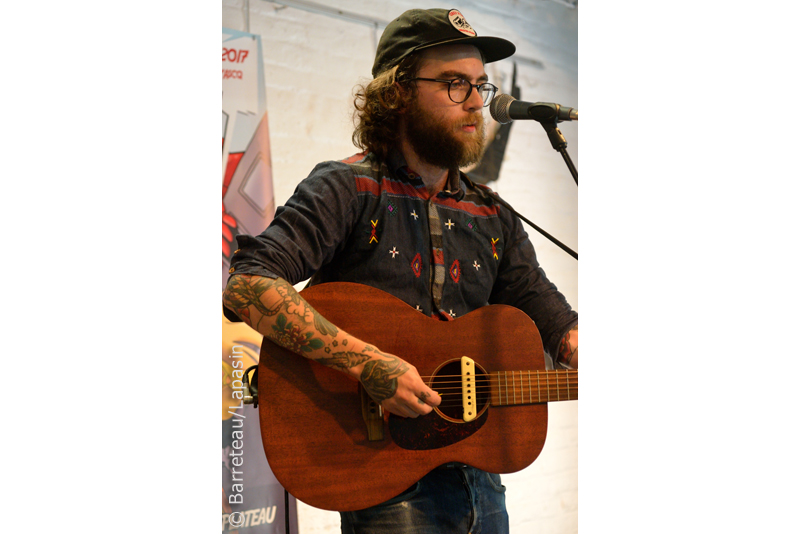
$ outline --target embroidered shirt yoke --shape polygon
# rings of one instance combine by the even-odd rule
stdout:
[[[532,245],[517,217],[485,195],[479,186],[470,186],[457,171],[452,173],[445,190],[430,198],[422,179],[407,168],[401,155],[396,151],[383,163],[371,154],[359,154],[340,162],[319,163],[284,206],[279,208],[271,225],[259,236],[237,235],[239,249],[232,262],[232,273],[280,277],[294,285],[311,277],[309,284],[338,281],[350,281],[374,286],[399,298],[426,315],[450,320],[490,303],[504,303],[522,309],[535,321],[548,354],[554,355],[562,336],[577,323],[577,315],[538,265]],[[227,311],[228,319],[238,320]]]

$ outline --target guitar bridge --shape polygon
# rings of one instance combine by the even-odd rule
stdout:
[[[363,386],[359,382],[359,389],[361,400],[362,412],[362,416],[366,425],[367,433],[369,441],[380,441],[384,440],[384,430],[383,425],[384,421],[382,407],[369,396]]]
[[[461,359],[462,400],[463,414],[463,421],[468,422],[473,421],[477,415],[476,391],[475,382],[475,365],[473,360],[464,355]]]

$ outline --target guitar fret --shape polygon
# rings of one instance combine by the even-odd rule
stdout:
[[[538,369],[537,372],[537,384],[538,398],[538,402],[541,402],[541,394],[540,377]]]
[[[514,373],[512,370],[512,384],[514,403],[516,406],[516,387],[514,381]]]
[[[503,387],[501,381],[501,376],[502,372],[498,372],[497,374],[498,384],[498,403],[499,405],[503,405]]]
[[[529,391],[529,402],[532,403],[532,392],[530,376],[530,369],[528,372]]]
[[[549,374],[545,373],[546,378],[547,394],[547,401],[550,401],[550,393],[549,378]]]
[[[502,405],[506,406],[530,404],[578,399],[578,384],[577,371],[571,370],[523,370],[515,371],[498,371],[492,374],[491,383],[491,403],[495,405]],[[533,379],[533,371],[536,375],[535,385]],[[528,393],[527,400],[525,396],[526,386]],[[525,381],[525,375],[527,371],[527,387]],[[534,397],[534,388],[537,393]],[[511,377],[509,382],[509,372]]]
[[[555,375],[556,379],[557,398],[557,400],[560,400],[560,394],[558,378],[559,374],[557,370]]]

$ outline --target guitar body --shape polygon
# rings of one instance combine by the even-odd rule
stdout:
[[[312,506],[328,510],[345,511],[361,509],[378,504],[404,491],[437,466],[454,461],[495,473],[514,473],[530,465],[543,449],[547,428],[547,403],[487,407],[470,423],[456,422],[437,411],[414,420],[391,417],[382,441],[369,441],[357,382],[340,373],[280,347],[264,338],[258,372],[260,430],[267,459],[278,481],[295,497]],[[484,307],[447,323],[429,318],[387,293],[365,285],[346,283],[320,284],[302,291],[302,296],[320,313],[345,331],[413,364],[423,378],[434,375],[443,363],[467,355],[488,372],[519,369],[545,370],[544,356],[539,333],[528,316],[515,308],[499,305]],[[402,433],[402,447],[392,439],[391,432]]]

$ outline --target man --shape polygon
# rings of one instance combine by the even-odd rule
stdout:
[[[378,45],[371,82],[357,94],[354,143],[366,151],[343,161],[320,163],[277,213],[271,225],[259,236],[237,236],[239,250],[235,253],[224,298],[226,316],[244,321],[271,340],[360,380],[366,391],[388,411],[403,417],[423,417],[442,401],[439,395],[426,385],[413,365],[404,359],[413,355],[389,354],[330,323],[306,303],[292,286],[310,277],[310,284],[346,280],[374,286],[394,295],[429,316],[446,321],[491,303],[504,303],[523,309],[537,324],[546,351],[563,366],[577,367],[577,315],[539,267],[531,244],[518,219],[496,203],[458,169],[479,160],[483,147],[484,126],[482,108],[489,104],[497,89],[489,83],[483,64],[511,56],[516,49],[508,40],[478,36],[458,10],[409,10],[388,25]],[[508,520],[500,477],[466,466],[442,466],[397,497],[367,510],[342,513],[342,532],[508,532]],[[291,317],[292,331],[278,317]]]

